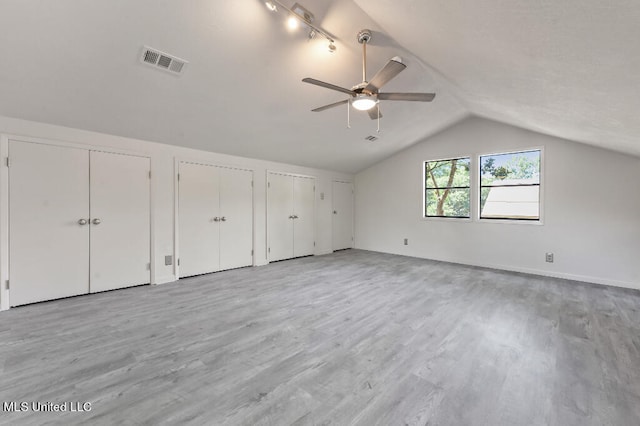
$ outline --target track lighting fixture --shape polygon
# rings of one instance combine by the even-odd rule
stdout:
[[[287,21],[287,25],[290,30],[296,30],[299,26],[299,22],[297,18],[292,15],[292,16],[289,17]]]
[[[313,24],[314,17],[312,13],[303,7],[296,3],[290,8],[286,6],[278,0],[273,0],[269,1],[265,1],[265,5],[271,12],[278,12],[278,6],[283,10],[289,13],[289,16],[287,20],[287,25],[290,30],[294,30],[300,27],[307,28],[309,29],[308,38],[311,39],[315,38],[318,34],[324,37],[329,42],[328,47],[328,51],[331,53],[335,52],[337,48],[334,40],[332,36],[322,29]]]

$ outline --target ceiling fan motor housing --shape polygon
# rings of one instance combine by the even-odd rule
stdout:
[[[371,40],[372,34],[371,30],[368,29],[364,29],[357,33],[357,39],[360,44],[367,43]]]

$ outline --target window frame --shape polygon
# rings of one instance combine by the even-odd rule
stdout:
[[[476,170],[474,174],[477,180],[475,187],[476,191],[476,200],[475,207],[476,211],[474,217],[478,223],[526,224],[535,225],[543,225],[544,209],[544,172],[545,164],[544,147],[540,146],[538,147],[533,147],[478,154],[475,163]],[[515,185],[494,185],[498,187],[538,186],[538,219],[514,218],[493,218],[481,217],[482,189],[483,189],[481,171],[481,157],[524,153],[539,151],[540,155],[539,184]],[[487,188],[492,186],[483,186]]]
[[[473,155],[468,155],[466,156],[462,156],[422,161],[422,192],[423,198],[422,207],[422,211],[421,215],[423,220],[446,220],[455,219],[459,221],[472,221],[473,215],[473,162]],[[469,160],[469,186],[463,187],[454,186],[450,187],[438,188],[439,189],[468,189],[469,203],[469,216],[427,216],[427,190],[435,190],[435,188],[428,188],[427,181],[427,163],[437,162],[452,161],[455,160]]]

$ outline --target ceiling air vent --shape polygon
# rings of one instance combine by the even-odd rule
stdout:
[[[374,141],[378,139],[378,137],[371,135],[368,136],[364,138],[365,140],[373,142]]]
[[[176,74],[181,74],[185,67],[188,61],[179,58],[165,53],[147,46],[144,46],[140,60],[142,63]]]

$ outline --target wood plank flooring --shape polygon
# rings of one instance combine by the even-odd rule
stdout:
[[[78,424],[337,425],[640,425],[640,292],[628,290],[349,249],[326,256],[310,257],[185,279],[173,284],[133,288],[22,307],[0,313],[0,402],[91,403],[90,412],[0,412],[0,424]]]

